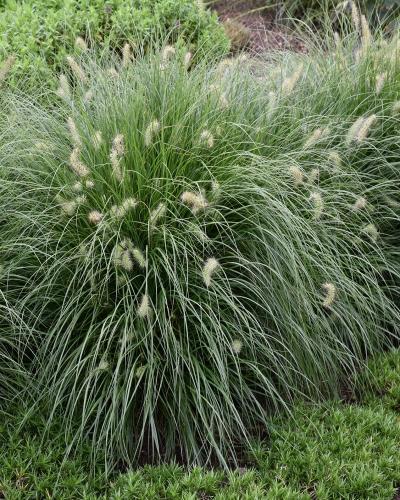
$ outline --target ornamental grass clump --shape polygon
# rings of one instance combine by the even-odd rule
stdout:
[[[120,66],[119,61],[77,62],[87,78],[76,77],[68,101],[61,96],[56,111],[46,111],[19,96],[7,96],[8,113],[1,131],[1,253],[7,265],[3,296],[21,319],[20,332],[32,350],[33,383],[72,429],[80,421],[77,440],[90,436],[95,450],[106,448],[110,463],[178,458],[187,463],[237,460],[239,448],[266,427],[268,414],[288,408],[294,398],[335,394],[341,381],[355,371],[367,355],[381,349],[398,335],[399,311],[390,294],[397,285],[386,283],[386,276],[398,276],[393,257],[387,258],[385,236],[394,219],[381,205],[382,196],[395,193],[394,181],[384,175],[389,162],[388,149],[400,144],[394,118],[389,118],[398,86],[395,68],[377,57],[376,70],[370,63],[354,62],[354,39],[350,37],[348,51],[341,46],[331,57],[316,49],[308,55],[287,55],[274,70],[263,61],[233,60],[217,67],[203,62],[188,70],[184,52],[169,49],[139,57],[110,79],[108,69]],[[376,117],[361,141],[348,140],[348,132],[355,120]],[[377,97],[376,74],[387,71],[387,80]],[[363,57],[376,57],[373,43]],[[90,87],[94,97],[88,102],[84,96]]]

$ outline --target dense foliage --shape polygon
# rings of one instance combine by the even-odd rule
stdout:
[[[56,408],[61,408],[67,424],[80,417],[77,439],[90,434],[94,448],[105,446],[109,461],[180,457],[184,462],[235,461],[238,448],[263,426],[268,415],[290,403],[293,397],[335,393],[341,380],[353,373],[366,356],[383,348],[398,336],[399,311],[394,299],[398,293],[399,265],[395,228],[398,223],[399,91],[398,39],[374,41],[364,17],[360,19],[360,31],[337,43],[329,55],[317,48],[308,55],[285,55],[272,66],[261,60],[223,60],[216,68],[207,62],[190,68],[191,54],[167,45],[158,55],[139,56],[133,65],[125,52],[123,58],[95,64],[70,58],[71,75],[60,75],[59,107],[51,112],[19,96],[8,95],[1,140],[2,151],[0,201],[4,215],[0,248],[5,267],[1,283],[6,306],[19,320],[12,327],[25,336],[26,346],[33,350],[33,385]]]
[[[126,42],[132,43],[133,47],[142,46],[143,42],[151,42],[158,37],[169,36],[171,43],[181,39],[192,45],[192,49],[201,53],[210,53],[221,54],[230,49],[223,28],[218,24],[216,15],[205,9],[195,0],[142,0],[133,2],[96,0],[52,0],[44,2],[6,0],[0,7],[0,30],[2,34],[0,41],[0,64],[11,55],[17,57],[11,75],[19,80],[31,79],[34,74],[36,83],[45,81],[52,78],[53,71],[62,69],[65,65],[65,57],[74,50],[79,53],[84,48],[84,44],[97,47],[105,46],[120,52]]]
[[[19,499],[48,497],[62,500],[76,498],[121,500],[127,498],[156,500],[163,498],[170,500],[178,499],[207,498],[219,500],[256,499],[309,500],[311,495],[320,498],[378,498],[384,500],[393,500],[400,480],[398,450],[400,431],[398,418],[399,408],[392,408],[392,399],[385,396],[389,386],[393,390],[400,375],[400,351],[393,351],[387,355],[379,356],[368,365],[370,369],[362,372],[358,386],[360,395],[368,395],[368,404],[354,401],[352,405],[333,403],[296,407],[290,420],[277,418],[270,427],[272,431],[265,442],[257,444],[251,456],[244,454],[241,468],[228,472],[196,468],[186,469],[173,464],[142,468],[104,478],[100,458],[95,467],[89,467],[90,450],[86,443],[76,455],[65,458],[65,437],[58,419],[49,431],[43,417],[27,414],[23,408],[10,408],[9,413],[0,413],[0,492],[8,499]]]

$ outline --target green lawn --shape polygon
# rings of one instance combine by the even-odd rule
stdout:
[[[149,466],[104,479],[100,461],[96,472],[89,469],[89,450],[81,449],[78,456],[64,459],[65,439],[61,428],[53,428],[44,441],[45,420],[38,415],[30,416],[21,431],[20,424],[26,413],[22,410],[10,410],[8,414],[3,413],[0,429],[0,491],[6,499],[37,499],[46,498],[69,499],[211,499],[339,499],[392,499],[400,481],[400,434],[399,405],[400,351],[393,351],[372,360],[368,369],[359,376],[354,403],[334,402],[324,405],[296,406],[291,419],[276,419],[271,427],[268,441],[255,446],[244,467],[228,473],[221,470],[204,470],[197,468],[187,471],[177,465]]]

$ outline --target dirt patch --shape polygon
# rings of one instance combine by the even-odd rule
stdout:
[[[306,53],[307,49],[303,41],[287,27],[278,22],[278,14],[276,10],[257,10],[257,4],[249,1],[233,2],[230,0],[225,0],[214,3],[211,8],[217,12],[221,21],[231,21],[238,24],[241,24],[248,35],[246,42],[243,48],[256,53],[275,50],[288,50],[297,52]]]

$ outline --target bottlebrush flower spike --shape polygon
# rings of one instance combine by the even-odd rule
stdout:
[[[132,56],[131,47],[129,43],[125,43],[123,47],[122,54],[122,67],[125,68],[129,66],[129,65],[132,61]]]
[[[190,67],[192,59],[192,54],[191,52],[187,52],[184,57],[184,65],[187,70]]]
[[[71,153],[69,162],[70,164],[71,169],[80,177],[84,177],[88,176],[90,172],[88,168],[81,162],[80,157],[80,149],[76,146]]]
[[[9,56],[2,64],[0,67],[0,86],[5,80],[13,66],[15,62],[15,56]]]
[[[363,230],[370,238],[376,244],[379,234],[377,227],[374,224],[370,223],[363,228]]]
[[[376,83],[375,90],[377,95],[379,95],[382,91],[387,77],[387,73],[385,72],[376,76]]]
[[[83,83],[87,83],[88,79],[83,69],[72,56],[67,56],[66,58],[69,65],[75,77]]]
[[[112,167],[113,174],[117,180],[121,182],[123,180],[124,174],[120,164],[121,157],[124,155],[124,136],[121,134],[116,134],[118,135],[114,138],[112,148],[110,154],[110,159]]]
[[[371,128],[377,120],[377,116],[374,114],[364,119],[363,120],[361,124],[361,125],[357,131],[354,140],[359,143],[363,142],[367,137]]]
[[[313,215],[314,220],[319,220],[321,217],[323,212],[324,206],[321,194],[320,194],[316,192],[312,192],[310,196],[309,200],[313,203],[314,207],[314,217]]]
[[[355,202],[353,206],[353,209],[356,211],[362,210],[362,209],[366,208],[367,204],[367,201],[365,197],[359,197]]]
[[[204,146],[208,147],[209,149],[213,147],[214,145],[214,138],[210,131],[208,130],[203,130],[200,135],[200,143]]]
[[[75,147],[82,147],[82,143],[81,138],[76,125],[75,122],[72,117],[68,117],[67,121],[67,125],[71,136],[72,142]]]
[[[325,297],[322,304],[325,308],[330,308],[333,304],[335,300],[336,296],[336,288],[334,284],[332,283],[325,283],[321,286],[325,292]]]
[[[74,215],[77,209],[77,202],[74,200],[70,201],[65,201],[61,203],[61,209],[63,214],[69,216],[70,216]]]
[[[318,168],[313,168],[308,175],[307,180],[307,182],[311,185],[319,181],[320,172]]]
[[[145,318],[149,318],[151,315],[151,311],[150,300],[148,294],[144,294],[142,297],[141,301],[137,310],[137,313],[139,317],[143,319]]]
[[[133,257],[136,262],[140,268],[144,269],[147,265],[147,262],[145,257],[142,251],[137,247],[136,247],[131,250],[131,252]]]
[[[88,49],[87,43],[85,41],[81,36],[78,36],[75,41],[75,47],[82,51],[87,51]]]
[[[59,77],[59,86],[56,93],[61,98],[65,100],[70,100],[71,98],[71,93],[69,83],[67,78],[65,74],[60,74]]]
[[[161,127],[160,126],[160,122],[157,120],[152,120],[154,121],[150,122],[145,131],[144,138],[144,142],[147,147],[151,145],[154,141],[155,136],[159,133]]]
[[[95,133],[92,140],[95,150],[99,150],[101,146],[102,142],[102,134],[100,130],[99,130],[95,132]]]
[[[235,354],[240,354],[241,350],[242,350],[243,344],[241,340],[237,339],[236,339],[234,340],[233,340],[231,345],[232,349]]]
[[[328,161],[334,165],[334,169],[338,171],[341,167],[342,163],[342,159],[340,155],[337,151],[336,151],[333,150],[328,153]]]
[[[290,166],[289,171],[293,180],[293,183],[295,187],[297,187],[304,183],[304,176],[303,172],[299,167],[295,166]]]
[[[94,211],[89,212],[88,216],[88,220],[91,224],[96,225],[101,224],[99,223],[103,220],[104,216],[102,213],[96,210],[92,210]]]
[[[352,22],[354,26],[355,31],[359,32],[360,28],[360,17],[359,12],[357,6],[354,1],[352,1],[350,2],[351,10],[351,14]]]
[[[307,149],[313,146],[320,140],[323,135],[323,129],[319,128],[315,129],[310,136],[306,141],[303,147],[305,149]]]
[[[166,207],[165,203],[160,203],[155,209],[151,211],[149,219],[149,223],[151,227],[154,227],[160,219],[164,216],[166,211]]]
[[[393,114],[397,114],[400,113],[400,99],[399,101],[395,101],[393,104],[392,108],[392,112]]]
[[[181,196],[181,200],[185,205],[189,206],[194,214],[198,213],[201,210],[203,210],[209,206],[208,202],[202,194],[198,194],[189,191],[185,191]]]
[[[286,78],[282,83],[282,94],[286,96],[287,96],[291,94],[302,75],[304,67],[301,63],[291,76]]]
[[[360,129],[364,122],[364,117],[359,117],[350,127],[346,136],[346,140],[345,141],[348,146],[354,141]]]
[[[372,38],[368,22],[365,16],[366,15],[361,15],[361,36],[362,46],[365,51],[371,44],[371,38]]]
[[[214,275],[221,266],[217,259],[213,258],[208,258],[204,265],[202,273],[203,279],[203,280],[207,288],[210,287],[212,280],[213,275]]]

